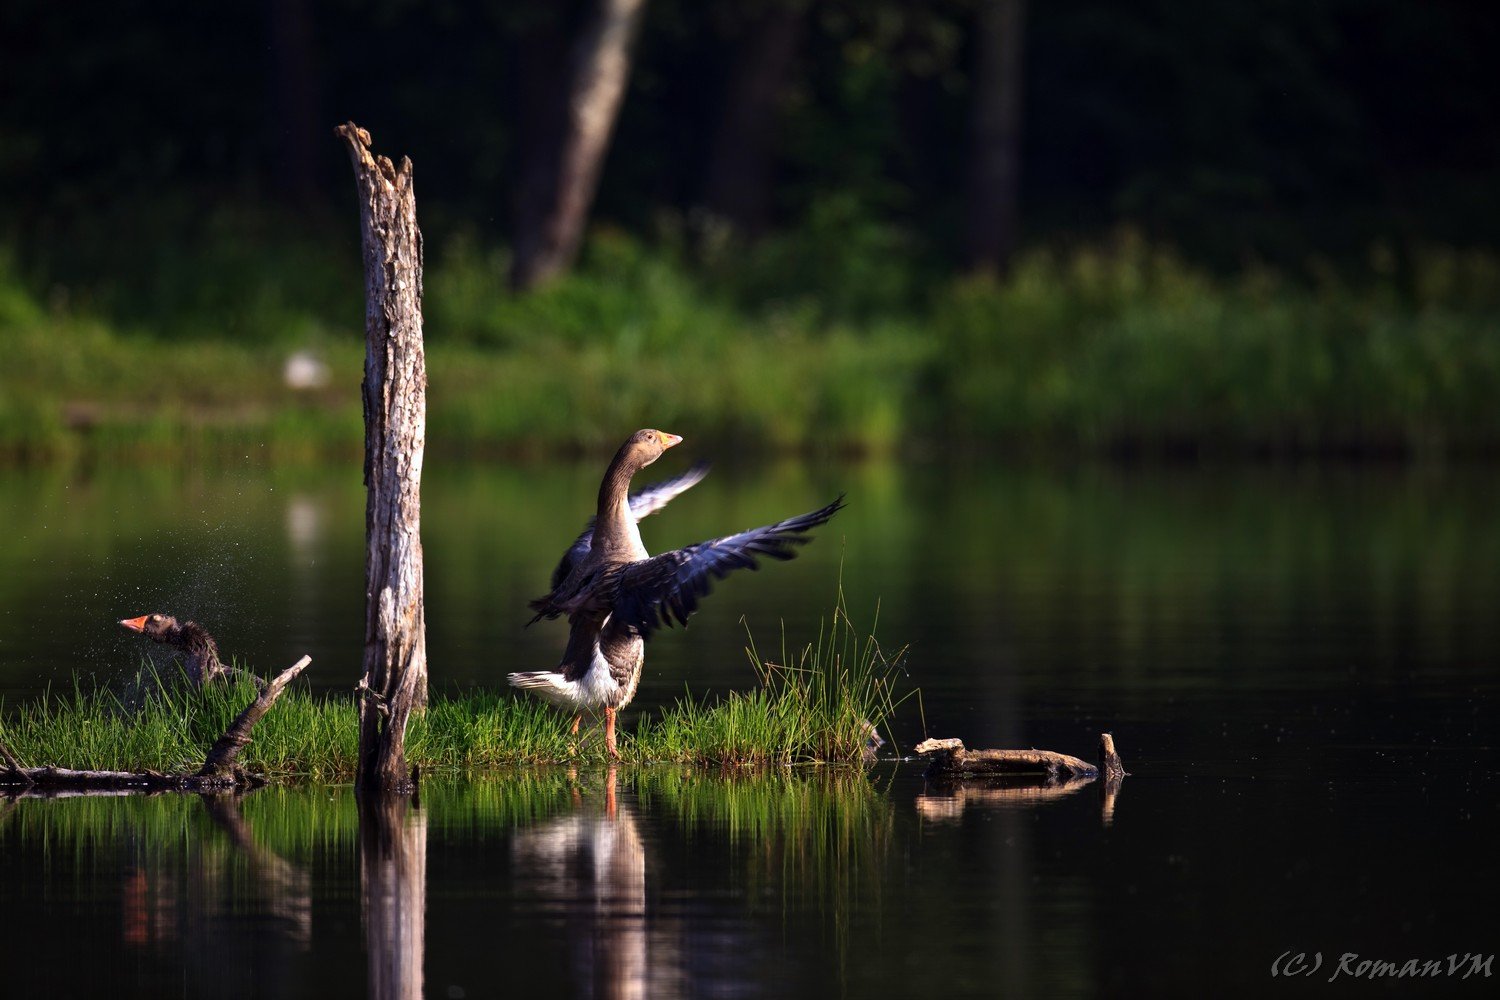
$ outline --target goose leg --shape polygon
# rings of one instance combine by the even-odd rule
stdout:
[[[578,734],[582,717],[582,713],[578,713],[575,717],[572,722],[570,733],[575,736]]]
[[[615,728],[616,709],[612,707],[605,707],[605,736],[606,748],[611,758],[618,760],[619,756],[616,743]]]

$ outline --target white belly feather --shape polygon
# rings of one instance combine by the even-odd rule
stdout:
[[[589,666],[579,679],[568,679],[559,671],[535,671],[509,674],[507,678],[511,685],[531,692],[552,704],[570,711],[597,711],[607,707],[619,707],[629,702],[634,695],[639,676],[639,669],[631,669],[628,684],[622,685],[616,680],[610,664],[596,639],[593,644]],[[644,654],[638,639],[634,654],[638,658]]]

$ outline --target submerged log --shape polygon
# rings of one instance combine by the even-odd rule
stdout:
[[[24,776],[26,769],[4,742],[0,739],[0,760],[3,760],[7,767],[7,773],[15,778],[17,783],[26,784],[30,783]]]
[[[176,775],[150,771],[137,772],[100,770],[80,770],[49,766],[24,769],[20,774],[22,781],[12,781],[13,772],[0,773],[0,786],[19,786],[21,792],[41,792],[64,788],[79,791],[174,791],[195,792],[220,790],[240,786],[253,786],[263,783],[262,779],[240,773],[225,777],[201,777],[197,775]]]
[[[1057,783],[1078,779],[1091,780],[1100,776],[1101,769],[1079,758],[1047,750],[968,750],[960,739],[926,739],[914,749],[918,755],[931,756],[932,760],[927,773],[929,777],[960,778],[1005,777]],[[1106,776],[1123,777],[1124,772],[1109,733],[1101,737],[1101,756]]]
[[[416,219],[412,165],[408,157],[395,166],[387,157],[372,155],[370,134],[350,121],[334,130],[348,148],[358,190],[366,291],[366,359],[362,390],[365,428],[366,542],[366,620],[363,674],[360,683],[360,761],[355,785],[360,788],[402,790],[411,786],[404,759],[404,734],[409,714],[427,703],[427,670],[423,597],[423,556],[420,535],[420,485],[425,446],[426,376],[422,329],[422,237]]]
[[[964,777],[1011,776],[1059,780],[1098,777],[1098,769],[1077,757],[1045,750],[967,750],[960,739],[928,739],[915,748],[916,754],[933,757],[927,773],[931,776]]]
[[[210,750],[201,769],[193,774],[166,774],[150,770],[138,772],[105,770],[82,770],[50,766],[24,768],[5,748],[6,769],[0,771],[0,787],[16,788],[23,793],[67,789],[83,791],[110,790],[201,792],[262,785],[265,779],[245,773],[233,764],[240,752],[249,742],[252,728],[269,710],[285,688],[310,662],[310,656],[303,656],[298,662],[275,678],[231,724]]]

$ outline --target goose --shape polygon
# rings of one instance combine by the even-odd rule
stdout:
[[[186,672],[194,685],[200,687],[234,675],[244,676],[264,690],[265,681],[249,671],[223,664],[219,657],[217,644],[206,628],[193,621],[180,622],[171,615],[155,613],[119,621],[121,626],[150,638],[154,641],[172,646],[183,652]]]
[[[739,568],[758,569],[758,556],[787,561],[795,556],[797,547],[811,540],[809,534],[845,506],[843,495],[817,510],[768,525],[651,556],[642,542],[637,523],[701,480],[708,469],[704,465],[631,496],[628,490],[633,476],[683,440],[679,435],[642,428],[625,441],[608,466],[599,489],[597,513],[562,558],[552,576],[552,591],[529,603],[536,614],[528,624],[565,615],[570,625],[568,642],[556,670],[508,673],[507,682],[573,714],[572,733],[577,733],[584,714],[603,714],[606,751],[617,760],[616,714],[633,700],[642,673],[645,641],[660,627],[686,623],[714,581]]]
[[[192,621],[181,623],[171,615],[157,613],[121,620],[119,625],[146,636],[156,642],[170,645],[184,652],[186,673],[195,685],[201,686],[222,676],[226,669],[219,658],[216,642],[204,627]]]

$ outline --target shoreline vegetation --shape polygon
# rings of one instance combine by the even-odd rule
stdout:
[[[743,767],[824,764],[859,766],[866,761],[871,729],[884,735],[892,715],[909,694],[895,692],[903,674],[904,651],[887,656],[871,634],[862,638],[840,603],[815,642],[797,651],[782,647],[779,662],[762,658],[752,645],[747,651],[758,678],[757,687],[707,702],[688,694],[655,713],[641,713],[620,728],[620,763]],[[24,765],[135,772],[193,773],[209,747],[259,691],[242,673],[232,682],[196,689],[177,673],[143,669],[122,685],[85,687],[75,678],[73,691],[0,706],[0,737]],[[507,691],[479,690],[434,694],[425,712],[412,714],[406,734],[406,759],[425,774],[474,773],[522,764],[600,764],[609,762],[598,721],[586,718],[578,737],[568,733],[570,718],[539,700]],[[238,762],[244,769],[272,781],[346,782],[354,777],[358,755],[357,707],[352,695],[288,689],[257,725]]]
[[[1127,233],[1099,244],[1024,253],[1003,282],[923,275],[897,238],[853,225],[774,239],[741,252],[685,250],[669,239],[651,247],[609,230],[595,233],[579,271],[540,291],[517,297],[504,290],[506,253],[457,237],[429,253],[424,304],[429,378],[428,449],[437,455],[579,453],[608,449],[622,426],[690,427],[698,439],[780,451],[883,453],[913,442],[1024,455],[1261,456],[1337,455],[1417,457],[1500,453],[1493,401],[1500,377],[1500,256],[1435,247],[1399,256],[1377,249],[1357,276],[1314,267],[1298,278],[1259,265],[1218,276]],[[243,458],[277,463],[360,453],[361,291],[356,253],[323,237],[236,238],[227,223],[134,263],[105,266],[111,280],[67,283],[14,251],[0,254],[0,460]],[[320,362],[325,374],[290,386],[285,366],[295,354]]]

